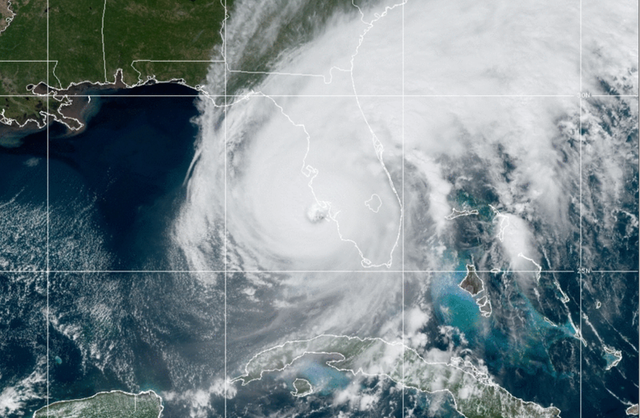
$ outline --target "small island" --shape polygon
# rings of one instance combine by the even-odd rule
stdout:
[[[312,385],[306,379],[296,378],[293,384],[295,390],[290,393],[295,397],[303,397],[311,394],[313,391]]]
[[[484,285],[482,280],[478,276],[474,265],[467,265],[467,275],[459,285],[462,289],[468,292],[473,296],[477,295],[479,293],[484,289]]]
[[[603,356],[607,363],[606,370],[611,370],[612,368],[617,366],[622,359],[622,351],[605,345],[603,346],[604,352]]]
[[[141,392],[137,394],[120,391],[112,391],[108,392],[100,392],[88,398],[60,401],[41,408],[35,412],[33,418],[72,418],[76,417],[89,418],[119,418],[123,417],[136,418],[159,418],[163,409],[161,397],[152,391]]]
[[[487,296],[484,296],[479,299],[475,301],[479,307],[480,312],[482,316],[487,317],[488,317],[492,314],[492,310],[491,303],[488,298]]]
[[[451,214],[446,216],[445,219],[448,220],[452,220],[461,217],[473,215],[479,215],[479,211],[474,209],[475,210],[458,210],[454,208],[453,208]]]

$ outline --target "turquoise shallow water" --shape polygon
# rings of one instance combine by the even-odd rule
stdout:
[[[303,378],[310,382],[313,388],[314,392],[325,396],[333,394],[337,390],[345,389],[351,382],[350,378],[343,372],[341,372],[325,364],[321,361],[315,361],[310,358],[305,360],[298,366],[299,370],[297,377]],[[314,356],[316,360],[320,360],[318,357]]]

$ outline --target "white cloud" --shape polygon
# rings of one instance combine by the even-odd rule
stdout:
[[[0,415],[4,416],[21,411],[27,401],[43,398],[39,390],[46,382],[46,375],[42,373],[38,370],[34,370],[31,374],[20,381],[16,385],[6,387],[0,394]],[[38,366],[43,366],[46,360],[44,358],[39,361]]]

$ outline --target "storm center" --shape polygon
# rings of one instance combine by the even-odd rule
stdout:
[[[307,211],[307,219],[312,223],[318,223],[326,219],[328,214],[328,205],[325,204],[324,206],[316,202],[309,207]]]

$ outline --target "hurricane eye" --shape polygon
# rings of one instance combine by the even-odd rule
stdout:
[[[311,223],[315,224],[319,223],[327,218],[328,214],[328,208],[322,206],[318,203],[314,203],[307,209],[307,218]]]

